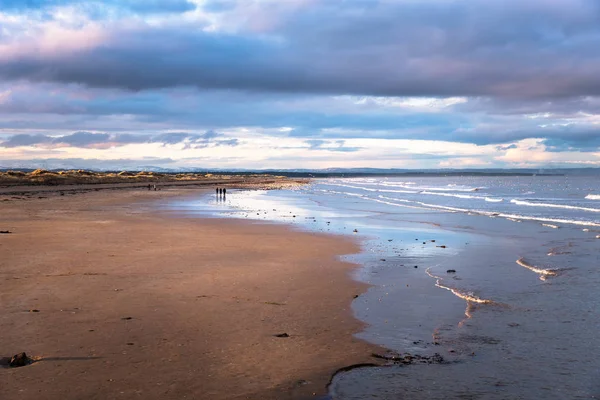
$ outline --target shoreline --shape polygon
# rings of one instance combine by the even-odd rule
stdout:
[[[1,323],[12,328],[0,333],[3,358],[24,351],[43,360],[23,368],[0,370],[0,379],[6,394],[31,399],[42,389],[47,398],[126,398],[142,394],[142,398],[179,398],[187,394],[209,398],[276,398],[303,399],[326,393],[326,384],[336,371],[353,364],[374,363],[370,353],[383,349],[352,336],[366,326],[354,317],[350,306],[354,295],[365,292],[367,285],[350,278],[357,265],[339,261],[338,256],[359,251],[355,241],[331,235],[298,232],[288,227],[227,219],[182,218],[132,209],[131,204],[192,192],[188,190],[141,191],[137,190],[102,191],[63,197],[57,187],[53,197],[26,200],[10,199],[0,210],[3,227],[13,232],[0,238],[0,271],[3,277],[2,303],[7,306]],[[153,388],[154,379],[163,383]],[[285,332],[289,337],[274,337]]]

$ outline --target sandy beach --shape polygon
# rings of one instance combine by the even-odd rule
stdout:
[[[190,219],[151,211],[150,201],[189,193],[196,189],[172,188],[156,192],[132,188],[61,195],[58,190],[27,196],[0,194],[0,231],[10,231],[0,235],[0,301],[3,311],[0,317],[0,358],[24,352],[38,361],[23,368],[0,368],[2,398],[37,399],[156,399],[304,399],[324,395],[331,375],[339,368],[358,363],[374,362],[370,355],[377,348],[352,336],[363,325],[352,317],[351,300],[367,288],[348,276],[354,265],[338,261],[338,256],[359,251],[357,243],[338,237],[299,232],[280,226],[219,219]]]

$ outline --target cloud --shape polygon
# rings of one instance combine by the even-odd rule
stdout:
[[[146,14],[157,13],[180,13],[193,10],[197,7],[193,2],[186,0],[110,0],[96,1],[74,0],[3,0],[1,4],[3,10],[17,11],[46,9],[64,6],[83,6],[88,9],[98,10],[99,9],[112,7],[133,12]]]
[[[475,0],[467,2],[449,2],[445,0],[379,2],[314,0],[309,6],[300,7],[298,2],[253,2],[251,8],[246,1],[213,3],[203,11],[212,25],[205,20],[200,21],[202,29],[197,29],[198,22],[173,24],[129,24],[114,22],[104,33],[105,40],[90,47],[61,50],[67,43],[55,45],[53,53],[39,58],[35,46],[26,47],[17,39],[10,45],[21,49],[16,57],[8,49],[0,64],[0,78],[7,80],[23,79],[36,82],[48,81],[137,90],[185,86],[226,89],[385,96],[508,96],[514,98],[600,95],[600,53],[600,4],[592,0],[519,1],[515,0]],[[258,20],[263,21],[261,30],[255,26]],[[243,10],[248,13],[245,19],[240,17]],[[215,12],[220,3],[223,9]]]
[[[519,147],[515,144],[509,144],[511,145],[501,146],[496,146],[496,149],[499,151],[504,151],[512,149],[515,149]]]
[[[40,158],[26,159],[4,160],[0,163],[0,168],[33,168],[56,169],[88,169],[111,170],[136,169],[145,169],[142,167],[169,167],[177,161],[170,158],[143,157],[134,159],[121,159],[117,158],[109,159],[79,158]]]
[[[47,144],[52,143],[52,138],[45,135],[39,135],[21,134],[19,135],[15,135],[4,141],[0,143],[0,147],[4,147],[8,148],[11,147],[30,146],[42,144]]]
[[[351,147],[345,146],[345,140],[339,140],[333,141],[325,140],[311,139],[304,142],[309,145],[309,150],[323,150],[337,152],[355,152],[361,150],[361,147]]]
[[[102,158],[135,158],[137,153],[183,158],[207,153],[233,167],[309,161],[326,167],[364,159],[373,162],[434,166],[454,157],[446,148],[471,148],[454,165],[481,161],[482,165],[498,155],[497,164],[515,163],[529,151],[538,154],[530,162],[588,162],[600,150],[600,3],[595,0],[421,0],[251,0],[130,0],[0,0],[0,159],[48,156]],[[410,140],[417,151],[387,147]],[[431,153],[434,143],[445,143],[442,150]]]
[[[86,132],[83,131],[61,136],[51,136],[39,134],[35,135],[25,134],[19,134],[11,136],[7,140],[0,142],[0,147],[10,148],[14,147],[31,146],[54,147],[59,146],[65,146],[77,148],[86,148],[95,147],[100,148],[117,147],[131,144],[154,143],[161,144],[164,146],[171,145],[184,144],[184,148],[201,148],[226,146],[233,147],[239,145],[239,140],[235,138],[225,139],[224,135],[211,130],[204,133],[170,132],[162,133],[150,136],[146,135],[123,134],[119,133],[115,134]]]

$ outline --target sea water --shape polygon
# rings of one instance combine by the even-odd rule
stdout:
[[[356,178],[319,180],[293,191],[231,191],[226,199],[213,195],[169,203],[169,209],[290,224],[304,230],[352,235],[362,240],[363,252],[346,258],[361,265],[354,278],[370,283],[372,287],[353,302],[355,316],[369,325],[356,336],[398,352],[428,356],[437,353],[446,359],[442,364],[358,368],[335,376],[330,387],[331,396],[336,399],[571,399],[600,398],[600,189],[600,179],[574,176],[547,176],[501,177]]]

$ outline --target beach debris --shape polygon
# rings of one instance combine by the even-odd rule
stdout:
[[[355,299],[359,297],[360,296],[357,294],[352,297]]]
[[[9,363],[9,367],[22,367],[27,365],[31,363],[33,361],[25,354],[27,353],[23,352],[17,354],[12,357]]]
[[[442,246],[437,246],[435,247],[441,248],[445,248],[448,246],[444,245],[440,245]]]
[[[38,313],[41,311],[37,309],[30,309],[29,312],[32,313]]]
[[[358,230],[356,229],[353,230],[354,233],[358,233]]]
[[[392,239],[388,239],[388,242],[392,242],[394,240]]]
[[[508,323],[508,326],[511,327],[517,327],[521,325],[517,323],[512,322],[514,323]]]
[[[437,241],[435,240],[431,240],[432,243],[435,243]]]
[[[416,266],[415,264],[414,268],[418,268],[417,264]]]
[[[445,272],[450,273],[456,273],[456,270],[452,269],[449,269]]]
[[[133,342],[132,342],[125,343],[129,346],[133,346],[135,344]]]
[[[385,258],[381,258],[380,261],[386,261],[386,259]]]
[[[290,335],[286,333],[282,333],[280,334],[276,334],[273,336],[280,338],[286,338],[290,337]]]
[[[12,232],[7,230],[5,231],[0,231],[0,234],[11,234]]]
[[[392,362],[395,364],[403,365],[420,364],[440,364],[445,362],[444,358],[438,353],[431,356],[412,355],[408,353],[401,355],[397,353],[383,354],[372,353],[372,357]]]
[[[265,301],[264,304],[270,305],[283,306],[287,304],[283,303],[282,303],[270,301]]]
[[[132,317],[122,317],[121,320],[131,320],[134,318]]]

